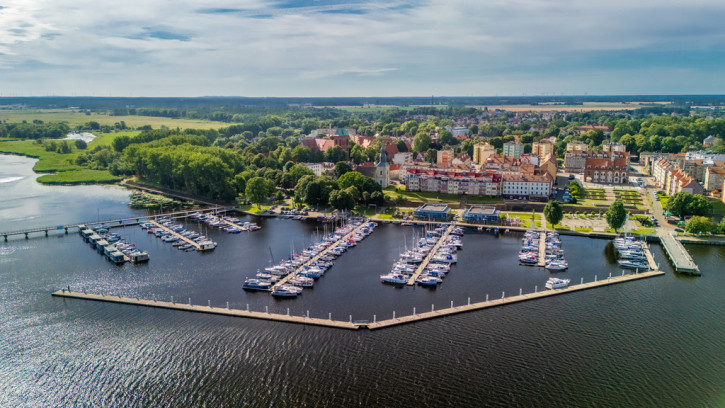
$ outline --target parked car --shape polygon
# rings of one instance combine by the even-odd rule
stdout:
[[[684,232],[684,230],[680,228],[675,228],[674,230],[677,232]]]

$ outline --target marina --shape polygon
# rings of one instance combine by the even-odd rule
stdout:
[[[195,248],[198,251],[205,251],[214,249],[216,245],[209,241],[197,242],[183,235],[182,235],[171,229],[154,220],[149,220],[148,222],[153,225],[157,228],[163,230],[168,234],[174,237],[179,241],[183,241]]]
[[[412,315],[397,317],[393,311],[393,318],[379,321],[373,316],[372,323],[368,321],[352,321],[352,314],[347,322],[332,319],[330,313],[328,319],[316,318],[310,318],[308,313],[304,316],[232,309],[221,307],[206,306],[181,303],[107,295],[91,294],[63,289],[52,293],[52,296],[98,301],[202,313],[259,319],[274,321],[356,330],[360,328],[375,330],[441,317],[533,300],[631,281],[664,275],[663,271],[652,271],[633,274],[626,274],[623,270],[621,276],[610,276],[604,279],[584,283],[582,278],[582,283],[560,289],[538,291],[535,287],[534,292],[506,297],[504,292],[500,299],[488,300],[482,302],[470,303],[470,297],[468,304],[455,307],[451,301],[451,307],[437,310],[433,306],[430,312],[416,313],[414,307]]]
[[[447,239],[451,232],[456,225],[452,224],[447,227],[447,228],[433,248],[429,253],[423,260],[414,273],[408,280],[406,285],[411,286],[415,284],[417,279],[426,268],[436,254],[438,250],[441,246]]]

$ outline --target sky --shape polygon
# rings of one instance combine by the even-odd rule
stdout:
[[[0,96],[270,96],[274,97],[357,96],[450,96],[666,94],[725,94],[725,2],[721,0],[384,0],[168,0],[0,0]]]

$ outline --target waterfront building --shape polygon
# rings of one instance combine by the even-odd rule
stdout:
[[[541,174],[532,174],[520,172],[521,173],[505,173],[502,177],[502,194],[504,198],[509,199],[540,201],[546,201],[552,193],[553,179],[547,173]]]
[[[464,194],[476,196],[497,196],[501,194],[500,186],[501,182],[501,174],[493,172],[478,172],[450,170],[446,171],[436,169],[418,168],[409,168],[405,175],[405,181],[406,191],[410,191],[435,192],[449,194]]]
[[[514,140],[503,144],[503,155],[511,157],[518,159],[524,152],[524,145],[518,141]]]
[[[414,210],[413,216],[420,219],[443,220],[447,220],[450,215],[450,209],[447,204],[429,203],[425,203]]]
[[[487,159],[491,156],[496,154],[496,151],[495,147],[487,143],[483,143],[479,144],[475,144],[473,148],[473,161],[478,164],[485,164]]]
[[[494,222],[498,222],[500,218],[500,211],[494,207],[488,206],[469,206],[462,215],[462,221],[470,223],[477,223],[484,222],[489,223]]]

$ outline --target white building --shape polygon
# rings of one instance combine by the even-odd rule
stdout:
[[[548,174],[538,175],[515,173],[508,173],[503,175],[502,180],[502,194],[504,198],[529,200],[534,199],[547,199],[551,194],[553,181]]]

